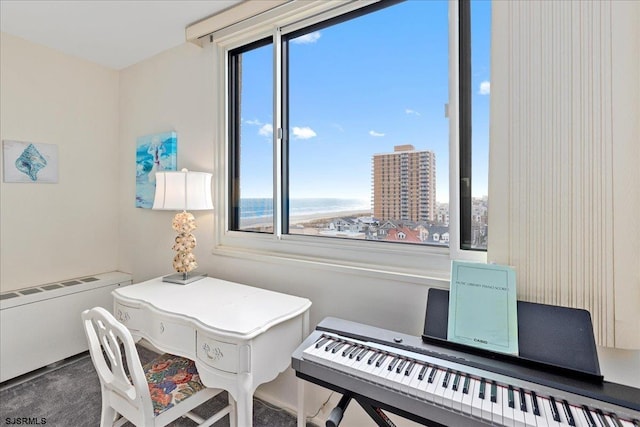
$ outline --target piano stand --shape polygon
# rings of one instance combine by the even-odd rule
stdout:
[[[359,395],[355,395],[352,393],[345,393],[342,397],[338,404],[331,412],[326,422],[326,427],[338,427],[343,417],[346,408],[352,399],[355,399],[365,411],[376,423],[380,427],[397,427],[382,410],[382,409],[374,404],[371,400]]]

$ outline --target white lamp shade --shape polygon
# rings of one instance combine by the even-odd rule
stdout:
[[[152,208],[156,210],[182,210],[186,211],[197,210],[208,210],[213,209],[211,193],[211,186],[212,174],[203,172],[194,172],[184,169],[181,171],[172,171],[156,172],[156,186],[154,202]]]

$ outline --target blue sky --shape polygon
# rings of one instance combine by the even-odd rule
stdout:
[[[395,145],[412,144],[419,150],[433,150],[436,155],[436,196],[439,201],[448,201],[448,120],[444,116],[444,105],[448,100],[448,1],[411,0],[392,7],[304,35],[290,43],[290,197],[331,197],[369,199],[371,195],[371,159],[374,154],[392,152]],[[272,197],[272,49],[270,45],[243,54],[241,197]],[[475,0],[472,4],[473,34],[473,69],[474,197],[487,194],[487,169],[489,96],[490,2]]]

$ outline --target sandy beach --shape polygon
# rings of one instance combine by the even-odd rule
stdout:
[[[336,218],[346,218],[369,217],[373,214],[370,210],[354,210],[350,211],[343,211],[333,212],[315,213],[303,215],[295,215],[290,218],[290,226],[292,229],[296,226],[303,226],[312,223],[324,222]],[[265,222],[265,218],[255,218],[257,219],[242,220],[243,229],[254,229],[264,230],[273,226],[272,222]]]

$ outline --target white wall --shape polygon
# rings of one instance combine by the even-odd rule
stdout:
[[[116,203],[119,186],[117,171],[119,167],[118,114],[118,72],[61,53],[0,32],[0,139],[53,144],[58,145],[59,167],[59,182],[55,184],[0,183],[0,288],[2,292],[50,282],[115,270],[117,266],[118,240],[118,212]]]

